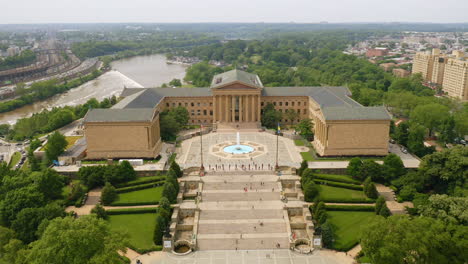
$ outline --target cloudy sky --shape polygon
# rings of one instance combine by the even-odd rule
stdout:
[[[337,22],[468,22],[468,0],[331,0],[231,0],[227,1],[219,0],[0,0],[0,24],[19,23],[70,23],[81,22],[85,23],[94,22],[293,22],[318,22],[322,21]]]

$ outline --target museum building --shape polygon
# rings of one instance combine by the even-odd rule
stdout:
[[[159,155],[162,145],[160,134],[159,115],[162,111],[181,105],[188,110],[191,124],[201,124],[218,127],[226,126],[237,127],[260,127],[262,109],[267,103],[272,103],[278,111],[285,113],[289,108],[299,113],[296,122],[309,117],[314,124],[315,139],[312,143],[317,153],[322,156],[343,156],[358,155],[383,156],[388,154],[389,129],[391,117],[384,107],[364,107],[352,99],[349,89],[345,87],[264,87],[258,75],[235,69],[214,76],[210,87],[200,88],[125,88],[121,94],[122,100],[109,109],[90,109],[84,119],[84,127],[87,146],[87,159],[130,158],[153,158]],[[290,123],[291,119],[281,121]]]

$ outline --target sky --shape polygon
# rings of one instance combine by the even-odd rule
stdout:
[[[0,0],[0,24],[45,23],[76,23],[157,22],[173,23],[182,22],[281,22],[314,23],[324,21],[331,23],[354,22],[422,22],[445,23],[468,22],[468,0],[331,0],[231,0],[227,1],[219,0]]]

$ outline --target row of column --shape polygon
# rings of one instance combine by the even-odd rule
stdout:
[[[319,119],[317,117],[315,124],[315,136],[322,144],[324,146],[326,145],[327,137],[326,125]]]
[[[215,95],[214,98],[213,108],[214,110],[214,122],[260,122],[260,99],[258,95]],[[238,120],[236,120],[236,106],[238,106]]]

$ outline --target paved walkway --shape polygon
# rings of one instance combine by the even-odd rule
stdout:
[[[388,187],[381,184],[376,184],[376,188],[378,193],[385,198],[387,207],[388,207],[392,214],[406,214],[406,210],[405,207],[413,207],[413,204],[410,202],[399,203],[396,201],[396,197],[394,191]]]
[[[308,255],[304,255],[293,252],[288,249],[277,249],[273,250],[219,250],[197,251],[187,256],[176,256],[172,254],[164,252],[154,252],[137,257],[143,264],[350,264],[354,263],[354,259],[344,253],[328,250],[324,250],[316,251]],[[136,263],[136,259],[132,259],[132,263]]]
[[[64,210],[67,212],[73,211],[79,216],[86,215],[90,215],[91,211],[95,206],[95,205],[99,203],[101,195],[101,192],[102,188],[97,188],[88,192],[88,197],[84,205],[80,207],[73,206],[69,206]]]

